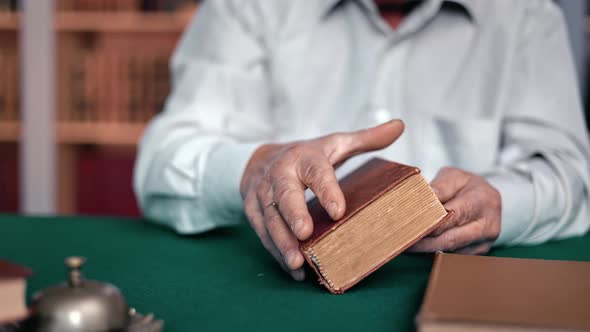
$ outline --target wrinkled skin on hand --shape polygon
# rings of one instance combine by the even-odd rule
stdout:
[[[470,254],[483,254],[488,252],[499,235],[501,226],[501,197],[497,190],[490,185],[483,177],[455,168],[446,167],[440,170],[435,179],[431,182],[431,186],[447,210],[453,210],[454,214],[444,223],[427,236],[412,246],[408,251],[412,252],[435,252],[439,250]]]
[[[299,250],[299,240],[306,240],[313,233],[313,223],[308,211],[304,192],[308,188],[313,191],[332,219],[337,220],[343,216],[346,209],[345,200],[335,174],[335,168],[350,158],[361,153],[382,149],[393,143],[403,133],[404,125],[400,120],[393,120],[382,125],[354,132],[332,134],[315,139],[284,144],[270,144],[259,147],[252,156],[243,174],[240,189],[244,204],[244,209],[251,225],[265,247],[294,279],[301,280],[305,277],[303,267],[304,259]]]

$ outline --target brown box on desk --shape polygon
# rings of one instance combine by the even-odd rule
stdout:
[[[418,332],[507,331],[524,332],[535,331],[590,331],[590,262],[559,261],[492,257],[449,254],[440,252],[436,255],[423,303],[417,318]]]

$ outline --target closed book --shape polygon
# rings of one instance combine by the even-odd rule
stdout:
[[[31,271],[28,269],[4,260],[0,260],[0,325],[8,322],[21,320],[27,316],[28,309],[27,311],[25,300],[26,282],[26,278],[31,275]]]
[[[422,332],[471,331],[517,331],[521,332],[544,331],[590,331],[590,262],[561,261],[551,260],[508,258],[449,254],[440,252],[436,255],[422,306],[417,317],[418,330]]]
[[[308,207],[314,223],[314,230],[310,238],[300,244],[300,248],[307,262],[319,277],[319,282],[332,293],[341,294],[425,236],[438,225],[449,215],[434,193],[426,180],[422,177],[418,168],[374,158],[341,180],[340,185],[346,200],[346,213],[339,221],[333,221],[320,204],[317,198],[309,202]]]

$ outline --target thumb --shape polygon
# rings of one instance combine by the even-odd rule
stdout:
[[[324,146],[324,151],[332,165],[339,164],[356,155],[363,153],[382,149],[390,145],[400,137],[404,130],[404,124],[401,120],[396,119],[377,126],[353,132],[348,133],[331,135],[324,138],[327,142]]]

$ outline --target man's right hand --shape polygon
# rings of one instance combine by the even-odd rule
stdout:
[[[311,189],[318,198],[321,204],[333,220],[338,220],[344,215],[346,207],[344,198],[333,169],[351,157],[366,152],[382,149],[393,143],[403,133],[404,125],[400,120],[394,120],[378,126],[354,132],[333,134],[315,139],[285,144],[270,144],[259,147],[250,159],[242,177],[240,189],[244,204],[244,209],[251,225],[265,247],[294,279],[301,280],[305,278],[303,267],[304,259],[299,250],[299,240],[306,240],[313,233],[313,223],[306,205],[305,194],[306,187]]]

